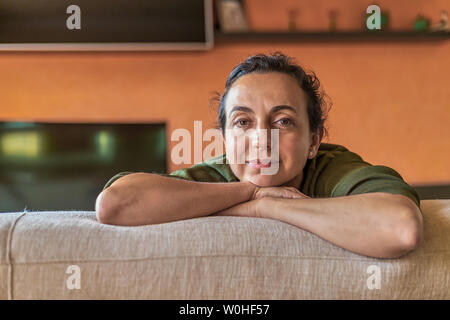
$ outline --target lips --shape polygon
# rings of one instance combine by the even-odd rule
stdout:
[[[256,159],[252,160],[246,161],[246,164],[251,167],[254,168],[267,168],[271,167],[272,161],[271,159]]]

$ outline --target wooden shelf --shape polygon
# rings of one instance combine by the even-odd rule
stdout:
[[[350,32],[251,32],[227,33],[215,32],[215,42],[220,43],[247,42],[376,42],[406,42],[441,41],[450,40],[450,32],[425,32],[403,31],[352,31]]]

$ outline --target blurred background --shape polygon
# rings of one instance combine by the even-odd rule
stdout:
[[[171,148],[178,143],[170,141],[170,135],[176,128],[187,128],[193,134],[194,120],[203,120],[203,130],[215,126],[217,108],[209,102],[215,90],[223,93],[225,80],[234,66],[252,54],[279,51],[294,58],[303,66],[315,72],[333,103],[329,116],[329,142],[342,145],[362,156],[365,161],[375,165],[386,165],[398,171],[407,182],[418,190],[422,198],[450,198],[450,35],[445,30],[445,12],[450,12],[450,2],[446,0],[397,0],[393,1],[335,0],[300,1],[296,0],[246,0],[242,1],[214,1],[214,47],[199,50],[127,51],[63,51],[53,52],[31,51],[0,51],[0,119],[2,123],[0,163],[0,211],[21,211],[24,207],[37,210],[95,210],[92,201],[113,174],[122,171],[170,172],[189,165],[176,165],[170,161]],[[103,172],[93,165],[86,169],[79,164],[68,165],[74,175],[85,175],[90,182],[68,192],[47,173],[45,180],[37,175],[44,172],[42,164],[24,164],[16,159],[30,156],[38,138],[17,129],[26,127],[34,132],[47,132],[46,142],[61,136],[60,147],[79,140],[78,147],[66,149],[67,160],[83,153],[109,154],[105,151],[108,139],[122,141],[115,154],[128,154],[128,159],[119,165],[110,154],[108,171]],[[382,31],[366,31],[366,7],[376,3],[382,10]],[[48,148],[43,154],[47,170],[54,172],[65,160],[49,162],[61,147]],[[123,136],[134,130],[149,137],[136,146],[138,139]],[[144,168],[134,160],[143,153],[150,166]],[[32,123],[67,124],[49,130]],[[89,129],[82,124],[97,124],[90,135],[80,135]],[[65,130],[69,123],[76,124],[75,133]],[[140,126],[121,130],[119,124]],[[66,178],[63,185],[67,187],[74,178]],[[81,197],[76,194],[82,189],[89,192]],[[19,136],[11,137],[14,132],[22,132]],[[135,143],[134,150],[127,149]]]

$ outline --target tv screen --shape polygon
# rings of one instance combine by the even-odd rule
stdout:
[[[28,49],[61,50],[124,50],[143,49],[147,50],[158,49],[206,49],[212,47],[212,7],[211,0],[81,0],[74,1],[62,0],[42,0],[38,1],[22,0],[6,0],[0,2],[0,50]]]
[[[140,172],[167,173],[165,124],[135,124],[53,123],[19,122],[0,122],[0,212],[13,212],[43,210],[95,210],[95,200],[108,180],[115,174],[125,171]]]

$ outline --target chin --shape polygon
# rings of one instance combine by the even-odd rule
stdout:
[[[252,175],[244,178],[243,181],[249,181],[254,184],[261,187],[273,187],[282,185],[285,181],[278,176],[260,175]]]

